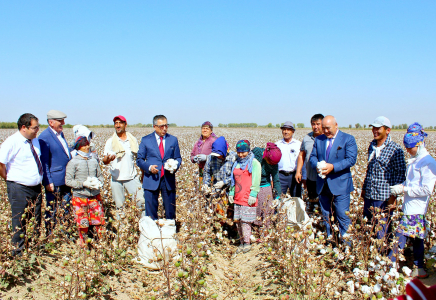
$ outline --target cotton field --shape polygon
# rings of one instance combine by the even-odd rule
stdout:
[[[137,245],[139,237],[139,216],[133,200],[128,202],[124,217],[118,222],[114,217],[114,204],[111,198],[109,167],[101,165],[106,180],[101,193],[106,211],[107,222],[103,238],[93,244],[90,250],[82,250],[75,244],[75,224],[70,220],[59,226],[51,238],[37,237],[28,240],[28,252],[22,257],[13,259],[9,255],[11,248],[10,208],[4,180],[0,181],[0,299],[278,299],[357,299],[368,298],[386,299],[403,293],[413,265],[413,257],[407,249],[403,254],[400,266],[392,267],[389,260],[377,251],[382,245],[373,238],[375,224],[367,224],[362,220],[363,200],[359,197],[366,170],[368,146],[373,137],[370,130],[343,130],[355,136],[359,150],[357,162],[352,171],[355,189],[351,196],[350,216],[352,220],[350,231],[353,248],[347,248],[326,246],[319,212],[311,215],[314,221],[311,227],[300,230],[288,227],[280,208],[273,218],[274,226],[270,232],[255,231],[254,241],[261,236],[267,236],[260,242],[254,243],[253,250],[245,254],[235,254],[238,243],[232,220],[214,213],[219,198],[208,202],[198,190],[198,167],[189,161],[193,144],[200,138],[200,128],[169,128],[168,132],[178,138],[183,162],[177,174],[177,215],[178,219],[177,252],[168,255],[156,252],[156,262],[160,270],[149,270],[137,262]],[[265,147],[267,142],[275,142],[282,138],[280,129],[254,128],[249,129],[225,128],[214,128],[215,135],[225,136],[232,151],[239,139],[248,139],[253,147]],[[435,274],[436,256],[436,209],[433,195],[427,217],[430,224],[430,232],[425,242],[425,257],[430,278],[424,280],[425,285],[436,284]],[[114,129],[94,128],[96,136],[93,140],[96,150],[101,158],[106,140],[114,134]],[[426,147],[432,156],[436,157],[436,132],[429,132],[426,142]],[[140,141],[141,137],[152,132],[151,128],[126,128]],[[392,139],[402,145],[403,131],[394,130],[391,134]],[[293,138],[301,141],[310,129],[297,129]],[[0,143],[17,131],[13,130],[0,130]],[[65,129],[64,133],[69,142],[73,141],[72,129]]]

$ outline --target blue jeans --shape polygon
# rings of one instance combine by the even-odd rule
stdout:
[[[338,195],[333,195],[330,190],[326,181],[319,197],[319,201],[322,213],[326,228],[327,236],[331,236],[330,217],[333,212],[335,217],[339,224],[339,231],[342,237],[347,231],[350,223],[350,218],[344,212],[349,211],[350,201],[350,194]],[[332,206],[332,202],[334,206],[334,211]]]
[[[158,219],[158,205],[159,205],[158,201],[159,193],[161,193],[164,207],[165,211],[165,219],[175,219],[176,215],[176,190],[168,190],[165,181],[161,176],[158,189],[154,191],[144,189],[145,209],[145,215],[150,217],[151,219],[156,220]]]
[[[404,235],[400,233],[395,234],[399,238],[398,243],[398,244],[394,246],[394,249],[390,251],[389,256],[392,262],[396,262],[396,258],[393,254],[397,255],[399,251],[399,249],[404,249],[405,246],[408,240],[411,240],[413,245],[414,264],[419,268],[423,268],[424,266],[424,240],[419,238],[412,238]]]
[[[380,208],[381,210],[380,214],[383,213],[389,213],[389,217],[381,218],[380,219],[381,221],[385,221],[385,224],[376,224],[381,226],[382,228],[381,230],[377,232],[377,238],[379,239],[383,239],[387,235],[388,240],[391,240],[391,220],[392,212],[388,212],[388,199],[385,201],[374,200],[366,198],[364,198],[364,216],[368,218],[368,222],[371,222],[373,217],[373,212],[371,211],[371,207],[376,208]]]

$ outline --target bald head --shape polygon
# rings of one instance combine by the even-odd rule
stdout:
[[[333,116],[329,115],[325,117],[324,117],[322,121],[322,129],[327,138],[333,138],[336,134],[338,129],[338,125],[335,118]]]

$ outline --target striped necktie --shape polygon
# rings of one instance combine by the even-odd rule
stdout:
[[[43,170],[42,165],[37,153],[36,152],[33,145],[31,140],[29,139],[27,139],[28,144],[29,143],[31,151],[33,155],[35,160],[38,167],[39,176],[43,174]]]

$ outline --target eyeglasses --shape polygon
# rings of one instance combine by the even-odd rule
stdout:
[[[31,126],[27,127],[27,128],[34,131],[39,129],[41,127],[39,125],[37,126],[29,127]]]
[[[162,125],[153,125],[155,126],[162,130],[164,128],[168,128],[168,124],[164,124]]]

